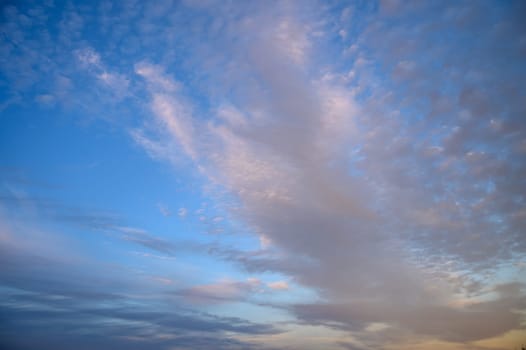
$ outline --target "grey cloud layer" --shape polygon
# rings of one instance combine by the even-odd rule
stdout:
[[[72,347],[84,349],[98,348],[111,349],[118,347],[137,349],[157,348],[162,349],[184,349],[188,347],[199,349],[259,349],[259,345],[239,340],[236,336],[241,335],[254,336],[280,333],[278,329],[270,325],[255,323],[235,317],[221,317],[186,308],[183,303],[176,302],[169,294],[155,288],[144,276],[116,266],[91,263],[88,270],[84,261],[58,254],[41,245],[39,251],[16,244],[10,244],[3,241],[0,247],[0,278],[2,297],[0,304],[0,346],[15,349],[68,349]]]

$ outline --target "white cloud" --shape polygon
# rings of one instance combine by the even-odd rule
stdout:
[[[84,48],[86,49],[77,50],[75,53],[78,60],[83,64],[87,66],[91,66],[100,67],[101,65],[101,61],[100,54],[93,49],[91,48]]]
[[[122,75],[105,71],[97,75],[97,77],[104,85],[108,87],[117,98],[120,99],[124,98],[128,93],[129,86],[130,82],[128,78]]]
[[[135,73],[141,76],[148,82],[149,86],[154,92],[159,91],[167,93],[173,93],[177,92],[178,88],[178,84],[172,79],[168,78],[160,67],[155,65],[150,64],[142,62],[135,65]]]
[[[311,46],[310,42],[307,36],[309,31],[299,23],[296,22],[292,19],[283,19],[277,24],[275,36],[277,45],[293,63],[303,65],[308,57],[308,51]]]
[[[151,107],[158,123],[158,131],[160,134],[167,133],[177,141],[186,155],[194,160],[198,159],[194,143],[195,135],[192,117],[192,112],[190,107],[177,92],[177,83],[164,75],[159,67],[142,63],[136,66],[136,73],[142,76],[146,81],[152,98]]]
[[[187,212],[188,212],[186,208],[183,207],[178,209],[178,216],[182,218],[186,217],[187,216]]]
[[[178,155],[173,152],[173,150],[175,147],[170,140],[166,141],[166,140],[159,141],[157,137],[150,137],[146,136],[143,130],[139,129],[133,129],[129,132],[132,139],[147,152],[149,156],[155,159],[162,161],[166,161],[174,163],[178,163],[180,159]]]
[[[157,203],[159,204],[157,205],[160,212],[163,216],[167,217],[171,216],[171,212],[166,206],[161,203]]]

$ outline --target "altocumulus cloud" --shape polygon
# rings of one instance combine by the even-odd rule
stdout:
[[[142,180],[125,199],[100,201],[126,217],[65,212],[57,206],[22,203],[23,191],[39,193],[39,187],[4,177],[2,209],[3,229],[2,308],[3,338],[11,345],[29,349],[43,343],[50,348],[89,347],[232,349],[265,347],[315,349],[508,349],[524,340],[526,300],[526,209],[526,103],[526,29],[520,14],[526,12],[523,2],[331,2],[303,1],[279,2],[163,1],[148,3],[102,1],[95,5],[22,3],[3,7],[0,71],[8,84],[1,85],[5,115],[37,102],[39,110],[55,109],[68,118],[71,114],[88,115],[87,119],[118,130],[118,142],[150,158],[133,167],[140,155],[120,158],[125,174]],[[94,248],[57,249],[68,246],[68,231],[102,232],[109,241],[106,256]],[[126,242],[174,258],[163,262],[135,261],[123,253]],[[35,249],[23,235],[39,240],[53,234],[59,242]],[[141,284],[152,277],[176,281],[168,286]],[[144,203],[152,192],[151,209],[137,210],[126,203]],[[69,278],[80,271],[91,271],[85,283]],[[19,335],[31,329],[39,335],[34,342]],[[199,199],[179,194],[199,187]],[[322,335],[301,340],[313,328]],[[60,263],[80,253],[67,268]],[[167,208],[180,208],[173,217]],[[95,336],[82,332],[88,325]],[[174,177],[175,188],[165,179]]]

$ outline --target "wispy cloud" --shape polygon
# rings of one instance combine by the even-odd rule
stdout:
[[[123,234],[123,239],[143,246],[152,250],[169,255],[174,254],[175,250],[175,246],[171,243],[157,237],[150,235],[147,231],[140,229],[129,227],[114,227],[113,229]]]
[[[11,191],[0,196],[0,203],[5,203],[10,209],[17,213],[17,216],[22,220],[29,218],[35,219],[48,220],[75,227],[89,230],[88,233],[99,233],[111,236],[115,235],[122,240],[134,243],[163,254],[173,255],[175,251],[175,245],[171,242],[155,236],[142,229],[125,226],[123,226],[123,219],[114,213],[110,212],[91,210],[86,208],[69,206],[65,203],[59,201],[48,199],[35,197],[25,193],[17,193]]]
[[[167,217],[171,216],[171,212],[166,206],[161,203],[157,203],[159,204],[157,205],[161,214],[166,217]]]
[[[214,303],[237,302],[245,300],[250,294],[259,292],[257,291],[262,289],[262,282],[253,278],[246,281],[223,280],[215,283],[195,286],[190,288],[180,290],[176,293],[191,302],[200,303]]]
[[[165,75],[160,67],[144,63],[136,65],[135,72],[146,80],[148,88],[152,95],[151,109],[156,117],[159,124],[159,131],[167,131],[180,145],[185,154],[194,160],[197,156],[194,143],[194,129],[192,123],[192,112],[188,104],[183,101],[181,97],[176,97],[178,90],[177,83]]]

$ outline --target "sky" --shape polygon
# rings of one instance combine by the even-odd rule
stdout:
[[[0,20],[0,349],[317,350],[513,350],[526,343],[526,1],[355,1],[107,0],[97,1],[21,0],[1,3]]]

